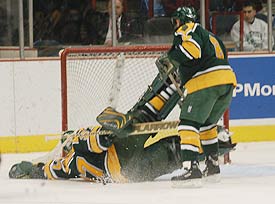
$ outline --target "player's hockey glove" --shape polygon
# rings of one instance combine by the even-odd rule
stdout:
[[[97,120],[102,126],[105,129],[112,131],[114,135],[121,138],[125,137],[129,134],[128,133],[132,131],[132,126],[133,120],[131,115],[129,114],[125,114],[118,112],[114,109],[110,107],[107,107],[102,113],[97,116]]]
[[[19,179],[45,179],[43,167],[44,167],[44,164],[42,163],[34,164],[30,162],[26,161],[22,161],[21,163],[15,164],[12,166],[9,172],[9,176],[10,178]]]

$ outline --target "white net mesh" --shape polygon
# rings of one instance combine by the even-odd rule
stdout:
[[[137,102],[139,98],[151,83],[157,74],[158,71],[154,61],[165,51],[152,51],[144,49],[141,51],[130,51],[125,48],[125,50],[118,52],[116,51],[94,52],[90,50],[79,53],[71,53],[66,56],[66,67],[65,65],[67,80],[67,111],[68,129],[73,129],[81,127],[85,127],[96,124],[96,116],[103,111],[103,109],[109,106],[115,107],[119,112],[126,112]]]

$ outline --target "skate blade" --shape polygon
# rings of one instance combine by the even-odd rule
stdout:
[[[201,188],[203,185],[202,179],[200,178],[196,179],[184,180],[172,181],[172,187],[175,188]]]
[[[213,175],[204,177],[203,179],[205,183],[217,183],[221,182],[221,175],[219,174],[215,174]]]

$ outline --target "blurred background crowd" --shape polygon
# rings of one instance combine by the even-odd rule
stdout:
[[[38,56],[57,56],[60,49],[69,46],[103,45],[108,46],[112,45],[111,40],[110,31],[111,23],[110,19],[111,15],[110,0],[33,0],[33,46],[38,49]],[[117,32],[118,43],[125,44],[156,44],[171,43],[173,31],[174,31],[170,21],[171,14],[180,6],[192,6],[200,13],[200,0],[116,0],[116,10],[118,23]],[[242,12],[243,0],[209,0],[207,7],[209,11],[206,16],[206,28],[217,34],[225,41],[230,41],[230,32],[232,27],[239,17],[238,12]],[[18,21],[18,0],[0,0],[0,46],[19,46]],[[256,7],[256,16],[267,23],[267,9],[266,5],[267,1],[261,0],[252,0]],[[28,12],[29,14],[28,0],[23,0],[24,28],[25,33],[24,37],[25,45],[28,46],[29,38],[28,31],[29,21]],[[275,12],[275,1],[273,0],[272,5],[273,19]],[[227,14],[231,12],[233,15],[217,15],[222,13]],[[275,29],[274,19],[273,21],[273,33]]]

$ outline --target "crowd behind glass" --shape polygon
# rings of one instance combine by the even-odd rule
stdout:
[[[107,38],[111,36],[109,31],[111,23],[110,19],[111,13],[111,6],[109,0],[99,0],[95,1],[89,0],[33,0],[33,29],[34,47],[40,51],[38,56],[54,56],[58,55],[58,50],[67,46],[84,46],[99,45],[110,46],[113,44],[107,42]],[[153,9],[153,14],[150,10],[150,0],[116,0],[121,3],[121,13],[116,14],[122,16],[119,20],[119,24],[117,31],[118,44],[167,44],[171,43],[173,28],[170,19],[171,13],[179,6],[192,6],[200,13],[200,0],[154,0]],[[244,1],[222,0],[210,0],[208,5],[209,11],[209,16],[206,16],[206,28],[220,36],[222,40],[228,42],[233,41],[230,33],[233,26],[237,21],[239,17],[238,12],[242,12],[242,6]],[[18,29],[18,10],[16,0],[11,0],[12,6],[8,6],[7,0],[0,0],[0,46],[19,46]],[[256,16],[267,23],[267,14],[266,1],[254,1],[256,8]],[[25,45],[28,46],[28,1],[24,0],[24,19]],[[232,46],[230,51],[239,51],[239,48]],[[273,34],[275,30],[275,20],[273,20]],[[275,7],[275,0],[271,5]],[[118,4],[115,9],[120,9]],[[228,15],[216,15],[224,13]],[[272,11],[274,16],[275,8]]]

